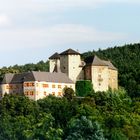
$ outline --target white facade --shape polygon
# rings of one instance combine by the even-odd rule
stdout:
[[[57,66],[57,68],[60,68],[60,60],[58,59],[51,59],[49,62],[49,70],[51,73],[54,72],[55,67]]]
[[[28,97],[33,100],[36,100],[41,99],[49,95],[53,95],[57,97],[62,97],[63,95],[63,89],[66,87],[73,88],[71,89],[75,90],[75,84],[61,83],[56,83],[41,81],[43,82],[34,81],[30,81],[28,82],[24,82],[24,95]]]

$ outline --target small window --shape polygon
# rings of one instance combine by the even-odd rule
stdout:
[[[36,84],[32,83],[32,87],[33,86]]]
[[[44,92],[44,96],[47,96],[47,92],[45,90]]]
[[[58,92],[58,96],[62,96],[62,93],[60,92]]]
[[[57,85],[59,86],[57,87],[61,89],[62,88],[61,85]]]
[[[29,83],[26,83],[26,86],[29,87],[30,86]]]
[[[52,85],[52,88],[55,88],[55,85]]]
[[[48,88],[49,87],[48,84],[43,84],[43,88]]]

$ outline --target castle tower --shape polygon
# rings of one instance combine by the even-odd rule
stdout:
[[[94,92],[99,91],[107,91],[109,86],[109,77],[108,64],[105,63],[100,59],[96,56],[92,56],[85,59],[86,64],[85,69],[85,74],[86,80],[91,80],[93,85],[93,89],[96,91]]]
[[[60,56],[57,52],[50,57],[49,58],[49,72],[52,72],[50,73],[55,72],[60,72]]]
[[[82,60],[81,62],[81,57],[80,53],[73,50],[71,49],[69,49],[65,51],[60,54],[60,66],[61,72],[66,73],[69,78],[73,81],[76,82],[78,80],[84,79],[84,73],[82,69],[83,69]]]

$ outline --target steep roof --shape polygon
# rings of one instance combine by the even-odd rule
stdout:
[[[51,56],[50,55],[49,59],[60,59],[60,56],[57,52],[55,53]]]
[[[95,55],[93,56],[88,57],[85,59],[86,65],[100,66],[109,66],[105,63],[99,58]]]
[[[14,76],[14,74],[10,73],[6,74],[5,73],[3,80],[0,82],[3,84],[9,84],[13,78]]]
[[[34,71],[32,72],[34,77],[36,81],[43,81],[48,82],[63,83],[73,83],[73,81],[69,79],[67,75],[63,73],[57,73],[53,72],[55,73],[43,72],[36,72]]]
[[[117,70],[117,68],[109,61],[107,61],[103,60],[103,62],[107,64],[109,68],[110,69]]]
[[[61,53],[59,54],[61,55],[80,55],[80,53],[74,50],[70,49],[69,49]]]
[[[1,83],[4,84],[11,84],[9,83],[14,84],[19,83],[23,83],[25,77],[31,73],[26,73],[16,74],[8,73],[10,74],[5,74],[5,75]]]
[[[59,73],[61,72],[57,73],[42,72],[38,72],[32,71],[32,72],[17,74],[5,74],[4,78],[2,82],[2,84],[13,84],[22,83],[28,81],[43,81],[47,82],[62,83],[73,83],[73,81],[68,78],[67,75],[63,74],[65,73]]]

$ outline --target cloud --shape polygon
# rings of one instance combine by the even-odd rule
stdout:
[[[121,39],[125,36],[120,33],[115,33],[99,31],[98,30],[93,28],[94,27],[83,26],[85,25],[69,24],[58,24],[60,25],[56,25],[48,29],[47,34],[48,32],[47,36],[48,40],[53,41],[55,40],[58,43],[73,43],[90,42],[96,42],[111,41]]]
[[[12,23],[11,22],[8,16],[4,14],[0,14],[0,27],[3,27],[8,26]]]
[[[91,27],[83,26],[85,25],[71,24],[60,24],[50,27],[46,28],[42,28],[22,29],[14,29],[0,32],[0,46],[2,47],[1,50],[16,50],[23,48],[27,49],[28,48],[39,48],[49,46],[47,47],[52,47],[60,45],[64,45],[80,43],[84,43],[105,42],[109,42],[115,40],[124,39],[126,36],[124,34],[120,33],[115,33],[102,31],[98,31],[98,30]]]

